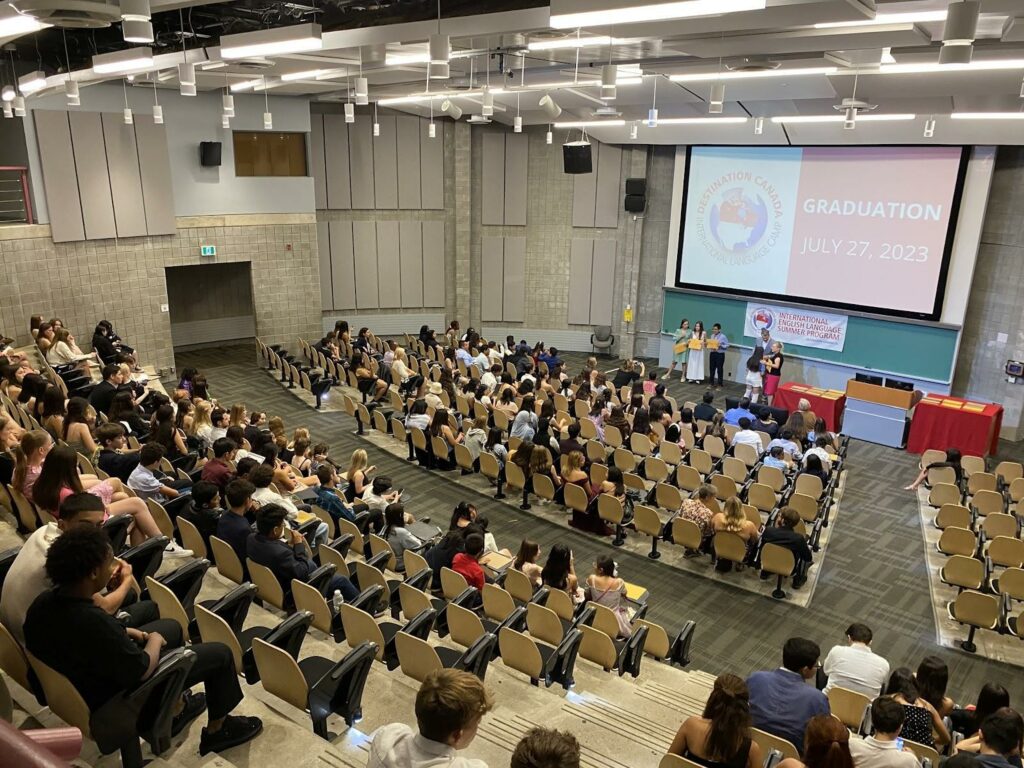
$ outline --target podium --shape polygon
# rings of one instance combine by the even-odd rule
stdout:
[[[846,387],[846,402],[843,423],[843,433],[862,440],[897,448],[903,447],[907,421],[907,413],[913,405],[914,392],[857,381],[851,378]]]

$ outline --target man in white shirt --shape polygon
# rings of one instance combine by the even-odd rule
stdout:
[[[418,732],[403,723],[393,723],[380,728],[374,733],[367,764],[367,768],[474,768],[488,768],[484,761],[459,756],[457,751],[466,749],[474,740],[482,718],[493,706],[491,696],[477,677],[468,672],[451,669],[443,669],[428,674],[416,696],[415,709]]]
[[[827,694],[830,689],[837,686],[861,693],[871,698],[878,696],[888,680],[890,668],[889,662],[871,650],[870,645],[873,635],[870,628],[860,623],[853,623],[847,630],[848,646],[833,646],[825,660],[822,670],[828,677],[828,683],[823,690]]]
[[[473,362],[478,368],[480,373],[482,374],[488,370],[491,364],[487,356],[483,350],[477,350]]]
[[[216,407],[211,414],[211,420],[213,425],[210,431],[209,438],[210,444],[219,439],[226,436],[227,429],[229,425],[230,415],[228,411]]]
[[[906,749],[900,750],[896,740],[901,730],[905,717],[904,706],[889,697],[877,697],[871,705],[871,720],[875,731],[874,735],[862,739],[851,737],[849,741],[849,749],[855,768],[918,768],[919,763],[914,753]]]
[[[828,448],[829,444],[829,438],[824,435],[816,437],[814,446],[806,451],[804,455],[804,463],[808,455],[816,455],[820,458],[823,467],[826,473],[831,472],[831,453]]]
[[[751,419],[742,416],[739,420],[739,429],[734,436],[731,442],[731,446],[742,444],[751,446],[759,455],[763,449],[763,445],[760,437],[757,432],[751,429]]]
[[[501,372],[501,368],[500,364],[492,365],[492,366],[481,375],[481,382],[487,389],[489,393],[494,393],[498,382],[498,378]]]

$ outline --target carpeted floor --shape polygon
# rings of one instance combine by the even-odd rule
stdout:
[[[739,674],[779,665],[781,645],[788,636],[800,635],[815,639],[824,651],[843,640],[845,627],[853,620],[866,622],[875,632],[874,648],[895,666],[915,667],[923,656],[934,653],[946,661],[950,669],[950,696],[971,703],[985,680],[998,680],[1008,687],[1015,702],[1024,701],[1024,679],[1017,668],[938,645],[915,495],[901,489],[915,473],[917,456],[856,440],[850,447],[843,512],[833,531],[827,558],[809,609],[777,602],[721,582],[715,582],[668,567],[633,552],[619,550],[615,553],[625,579],[646,585],[651,593],[651,618],[673,629],[689,618],[698,622],[694,651],[694,667],[714,673],[732,671]],[[414,497],[414,512],[443,520],[460,500],[471,498],[489,519],[500,546],[513,546],[523,537],[535,538],[546,547],[559,540],[572,546],[581,570],[610,544],[493,500],[399,459],[354,435],[354,423],[344,414],[315,412],[258,370],[254,345],[180,353],[176,367],[194,366],[206,373],[213,393],[223,405],[239,401],[282,417],[289,429],[305,424],[317,439],[331,443],[331,456],[342,463],[356,446],[366,448],[380,472],[396,476]],[[668,393],[683,400],[698,398],[704,388],[672,382]],[[1007,458],[1019,453],[1016,446],[1007,450]],[[735,385],[727,385],[727,392],[740,393]]]

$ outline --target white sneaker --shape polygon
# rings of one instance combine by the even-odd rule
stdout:
[[[193,557],[194,555],[193,551],[180,547],[177,543],[172,541],[166,547],[163,554],[167,557]]]

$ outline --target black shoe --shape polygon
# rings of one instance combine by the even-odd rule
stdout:
[[[263,723],[259,718],[251,717],[233,716],[229,715],[225,717],[222,727],[216,733],[210,734],[205,727],[201,735],[199,752],[201,756],[213,752],[219,752],[246,743],[260,734],[263,728]]]
[[[794,589],[798,589],[806,584],[807,578],[805,577],[794,577],[792,581],[792,586]]]
[[[185,690],[184,695],[184,709],[172,719],[171,736],[175,737],[182,731],[206,709],[206,697],[204,693],[194,693]]]

